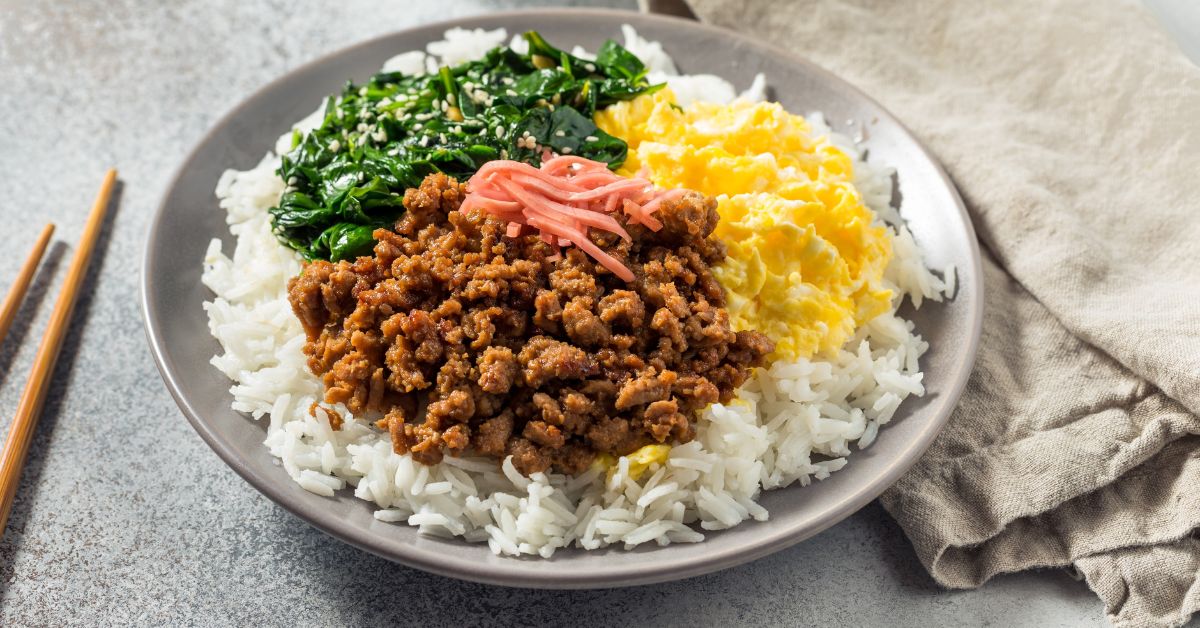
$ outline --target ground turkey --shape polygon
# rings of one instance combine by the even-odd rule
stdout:
[[[693,439],[696,413],[711,402],[728,402],[753,368],[774,348],[760,332],[731,332],[722,289],[709,270],[725,256],[722,245],[709,237],[718,219],[714,201],[694,193],[663,204],[656,215],[664,227],[657,232],[626,224],[632,243],[604,233],[591,238],[633,271],[635,280],[625,283],[575,248],[559,256],[536,236],[505,237],[505,223],[483,213],[459,213],[465,187],[438,173],[404,195],[406,213],[392,229],[377,229],[374,256],[339,262],[314,261],[289,283],[289,300],[307,335],[305,350],[309,368],[324,380],[326,404],[344,403],[354,415],[378,417],[379,428],[389,430],[394,449],[428,465],[467,452],[502,459],[510,454],[517,469],[526,474],[551,469],[572,475],[588,468],[598,453],[623,455],[650,443],[681,443]]]

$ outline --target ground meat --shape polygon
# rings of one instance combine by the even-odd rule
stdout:
[[[636,292],[628,290],[615,290],[600,299],[598,311],[601,320],[611,325],[620,325],[629,331],[636,331],[643,323],[646,311],[644,304]]]
[[[652,368],[647,371],[625,381],[618,394],[615,405],[618,410],[623,410],[661,400],[669,398],[672,393],[672,387],[677,378],[677,373],[669,370],[657,373]]]
[[[466,452],[500,459],[511,455],[516,468],[525,474],[551,469],[572,475],[587,469],[599,454],[624,455],[650,443],[683,443],[693,438],[695,414],[710,403],[730,400],[749,372],[774,348],[766,337],[754,331],[732,332],[722,292],[709,267],[724,258],[724,247],[709,237],[718,219],[715,201],[694,193],[663,203],[656,215],[664,227],[658,232],[627,223],[632,242],[598,232],[591,239],[630,267],[636,279],[624,283],[578,249],[558,252],[534,236],[506,237],[506,224],[485,214],[458,212],[466,190],[452,179],[438,173],[404,195],[407,212],[392,229],[377,229],[374,255],[349,262],[311,262],[289,285],[289,300],[306,333],[305,352],[309,368],[324,380],[326,404],[343,403],[353,414],[383,416],[376,424],[390,433],[393,449],[428,465]]]
[[[329,423],[331,429],[336,431],[341,429],[344,420],[340,413],[332,408],[322,408],[318,402],[313,402],[309,408],[309,415],[317,419],[317,409],[320,408],[323,412]]]
[[[477,428],[472,444],[476,452],[483,455],[498,457],[502,456],[506,450],[508,442],[514,426],[514,414],[510,411],[505,411],[494,417],[486,420]]]
[[[565,443],[565,436],[560,429],[543,421],[535,421],[527,422],[522,433],[524,437],[540,445],[554,449],[561,448]]]
[[[601,347],[609,343],[611,339],[611,332],[607,324],[598,316],[594,312],[594,303],[592,297],[574,297],[562,310],[562,324],[569,338],[577,345],[590,348]]]
[[[510,390],[519,372],[518,364],[511,349],[501,346],[491,346],[483,351],[478,361],[478,369],[480,373],[478,381],[480,388],[487,392],[497,394],[505,394]]]
[[[679,404],[675,399],[652,401],[647,407],[642,417],[644,429],[648,430],[656,441],[663,442],[672,438],[676,440],[685,441],[691,440],[693,436],[691,425],[686,416],[679,412]]]
[[[535,336],[521,349],[518,360],[523,369],[522,373],[525,386],[536,389],[553,380],[579,379],[596,371],[596,366],[587,353],[581,349],[564,342],[544,336]]]
[[[536,445],[524,438],[514,438],[508,442],[507,454],[512,456],[514,467],[526,473],[531,473],[545,470],[550,467],[552,460],[547,449]]]
[[[679,202],[664,203],[655,215],[663,224],[662,229],[653,235],[658,240],[672,243],[704,240],[714,231],[719,220],[716,200],[695,195],[689,195]]]
[[[549,290],[540,290],[537,295],[534,302],[535,308],[534,323],[541,329],[552,334],[558,330],[563,311],[557,293]]]

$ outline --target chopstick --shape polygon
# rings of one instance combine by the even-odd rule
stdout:
[[[0,344],[3,342],[35,273],[48,245],[55,228],[54,223],[48,223],[37,240],[27,259],[10,288],[5,300],[0,309]]]
[[[117,174],[115,169],[110,169],[106,174],[89,216],[62,288],[34,360],[29,379],[21,396],[0,457],[0,536],[4,532],[32,438],[49,385],[50,378],[98,237],[102,227]]]

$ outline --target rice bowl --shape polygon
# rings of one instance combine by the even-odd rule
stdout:
[[[212,332],[225,350],[212,363],[237,383],[232,388],[235,410],[269,420],[266,445],[300,487],[324,497],[353,485],[355,496],[376,503],[375,519],[417,526],[422,533],[485,542],[498,554],[552,556],[556,549],[575,545],[590,550],[615,544],[628,549],[644,543],[698,542],[705,538],[700,530],[726,529],[749,519],[766,520],[770,513],[754,501],[759,492],[824,479],[847,464],[851,446],[868,447],[907,396],[924,394],[918,360],[928,347],[909,322],[895,315],[905,295],[916,303],[954,293],[952,268],[944,280],[928,271],[900,215],[891,206],[891,171],[866,161],[850,139],[833,135],[818,114],[808,116],[815,136],[828,136],[855,157],[855,182],[880,223],[889,225],[897,255],[887,269],[886,284],[897,293],[891,311],[872,320],[831,359],[779,361],[757,372],[730,405],[714,404],[703,413],[695,441],[672,448],[665,464],[654,463],[639,481],[630,473],[631,458],[622,456],[610,474],[598,467],[576,477],[542,473],[523,478],[507,459],[499,470],[490,461],[448,457],[439,465],[423,466],[396,452],[367,422],[351,420],[335,432],[323,412],[306,412],[321,396],[320,382],[307,372],[300,349],[303,336],[286,303],[286,280],[300,272],[300,259],[275,242],[266,213],[284,191],[285,183],[276,173],[279,158],[269,154],[257,168],[246,172],[226,171],[216,191],[238,243],[232,257],[225,256],[217,239],[206,254],[204,281],[217,297],[206,305]],[[627,27],[625,39],[630,50],[641,52],[687,103],[700,97],[687,91],[721,79],[672,76],[673,63],[656,42],[647,42]],[[450,62],[493,47],[504,33],[459,30],[428,47]],[[731,86],[715,91],[732,95]]]
[[[884,433],[889,433],[883,444],[878,444],[860,454],[856,449],[856,457],[850,457],[851,464],[846,472],[834,473],[833,477],[808,489],[800,490],[798,494],[804,494],[807,490],[809,496],[804,498],[804,502],[810,504],[810,507],[826,508],[826,506],[818,506],[818,504],[828,504],[829,490],[833,486],[841,486],[838,490],[839,494],[853,497],[853,503],[862,503],[858,486],[863,486],[862,480],[876,477],[881,468],[879,464],[892,465],[893,456],[896,452],[896,438],[912,443],[913,448],[923,447],[926,436],[916,436],[931,425],[925,422],[926,413],[933,411],[940,412],[937,408],[942,408],[947,397],[944,393],[949,393],[952,397],[955,390],[944,387],[944,375],[949,368],[952,373],[956,367],[950,368],[947,359],[958,360],[960,353],[958,347],[970,348],[970,342],[963,345],[946,345],[946,343],[935,343],[935,350],[930,364],[941,365],[934,369],[929,377],[935,377],[924,383],[931,385],[937,394],[931,401],[925,401],[917,403],[916,409],[909,409],[911,401],[906,402],[900,409],[900,415],[906,419],[898,426],[891,425],[880,433],[881,438]],[[486,575],[490,574],[498,574],[504,570],[516,569],[521,570],[517,563],[512,563],[512,567],[502,567],[502,563],[496,563],[496,567],[484,567],[492,564],[491,559],[480,564],[481,573],[476,571],[476,575],[471,575],[450,567],[439,567],[427,560],[419,560],[418,555],[425,551],[423,548],[436,546],[445,549],[439,551],[451,564],[457,560],[456,556],[460,555],[465,556],[479,550],[470,548],[470,545],[459,542],[447,545],[439,540],[432,540],[428,542],[415,543],[415,540],[409,540],[403,544],[412,544],[412,555],[409,551],[397,547],[398,555],[396,550],[383,549],[389,545],[394,544],[394,539],[414,539],[407,530],[407,526],[398,527],[380,524],[384,527],[372,527],[375,538],[359,537],[354,543],[371,549],[407,562],[412,561],[418,562],[422,568],[435,570],[454,569],[454,574],[471,578],[478,578],[490,581],[497,581],[498,575]],[[177,358],[168,358],[169,354],[175,351],[170,345],[165,346],[161,345],[162,334],[166,333],[168,337],[175,333],[171,329],[177,326],[173,323],[164,322],[155,312],[155,305],[149,302],[157,300],[156,294],[161,292],[161,288],[148,278],[146,289],[148,293],[148,313],[151,337],[156,341],[156,354],[164,371],[164,375],[175,378],[172,386],[178,399],[188,415],[194,421],[208,421],[212,425],[210,417],[215,419],[217,414],[222,414],[214,409],[202,409],[209,406],[208,401],[203,401],[186,390],[190,388],[196,388],[195,384],[179,381],[179,370],[183,363]],[[248,461],[247,456],[258,456],[248,451],[244,454],[238,454],[238,460],[229,460],[233,465],[262,490],[291,508],[303,508],[297,512],[308,512],[304,516],[327,530],[333,531],[343,538],[353,538],[353,534],[349,533],[348,527],[340,531],[341,525],[324,514],[320,514],[306,506],[301,506],[301,502],[310,502],[316,504],[326,500],[331,504],[338,503],[344,504],[348,507],[353,505],[346,501],[352,490],[337,491],[334,498],[318,498],[307,491],[301,491],[297,484],[295,491],[285,489],[281,486],[282,492],[265,484],[258,478],[262,478],[264,473],[274,476],[283,477],[286,470],[282,465],[277,467],[278,471],[269,471],[265,469],[261,471],[255,471],[245,468],[245,462],[239,461]],[[735,530],[750,530],[754,527],[767,537],[759,537],[763,543],[759,544],[760,548],[778,548],[781,537],[778,535],[784,530],[798,530],[794,525],[793,513],[799,513],[791,506],[780,506],[780,504],[795,503],[789,495],[797,491],[785,491],[777,495],[772,492],[765,492],[759,497],[770,510],[770,520],[761,524],[751,524],[747,526],[740,526]],[[935,254],[934,258],[938,260],[937,268],[943,268],[948,260],[959,264],[960,273],[965,267],[966,275],[959,275],[960,284],[966,280],[966,304],[973,304],[974,286],[974,278],[971,272],[971,257],[957,257],[953,256],[947,257],[939,250],[945,250],[941,243],[949,240],[941,240],[934,234],[930,240],[930,234],[936,232],[939,227],[934,227],[934,232],[930,231],[929,223],[922,214],[917,213],[917,227],[913,229],[924,246],[934,242]],[[901,166],[900,180],[905,192],[905,208],[918,208],[917,211],[926,211],[929,206],[923,197],[923,191],[921,186],[913,183],[911,178],[916,172],[919,177],[923,177],[922,167],[913,166],[913,161],[892,156],[885,162],[894,163]],[[693,529],[709,537],[705,545],[711,548],[709,552],[717,552],[721,556],[732,556],[725,550],[719,548],[727,548],[728,544],[737,538],[737,543],[746,543],[749,539],[741,531],[731,537],[729,533],[713,534],[696,525]],[[917,321],[936,321],[941,318],[943,310],[951,312],[953,316],[958,316],[959,306],[954,304],[960,304],[965,295],[960,285],[958,298],[949,305],[934,306],[932,310],[922,309]],[[224,456],[228,455],[230,446],[241,449],[241,445],[229,441],[218,431],[213,431],[206,426],[202,431],[202,435]],[[883,156],[894,155],[892,144],[878,144],[874,142],[869,142],[872,147],[872,154]],[[678,41],[674,41],[670,35],[666,35],[661,31],[666,27],[660,25],[654,36],[668,42],[667,49],[683,49]],[[946,332],[944,327],[930,327],[925,323],[918,323],[918,331],[938,337]],[[669,552],[665,552],[664,557],[671,557],[678,556],[681,561],[683,557],[695,554],[681,545],[678,549],[674,548]],[[526,24],[526,20],[519,20],[515,18],[510,18],[509,23],[502,20],[498,22],[489,22],[486,18],[474,23],[484,25],[490,24],[495,25],[501,24],[515,26],[519,23]],[[347,523],[356,527],[362,525],[352,521],[361,521],[358,514],[352,514],[360,511],[358,507],[354,507],[344,511],[348,517]],[[814,101],[821,108],[846,112],[846,108],[840,104],[833,104],[823,103],[822,97]],[[884,138],[884,133],[890,133],[883,126],[876,128],[872,126],[870,137],[877,140]],[[155,257],[155,264],[148,265],[148,270],[155,267],[161,267],[167,259],[157,254],[148,257],[148,263],[152,262],[150,257]],[[767,73],[767,77],[779,76],[782,84],[787,71],[775,68]],[[264,419],[260,427],[250,427],[254,425],[245,419],[241,419],[249,429],[265,430],[268,425],[268,420]],[[615,35],[619,30],[619,19],[610,17],[605,18],[612,20],[611,30]],[[207,376],[202,376],[197,383],[204,387],[208,387],[216,382],[209,383],[211,378]],[[653,29],[655,19],[650,19],[648,24],[639,19],[637,23],[640,31],[643,25]],[[642,560],[635,560],[634,555],[630,555],[629,560],[624,562],[628,567],[634,564],[642,564]],[[787,88],[779,88],[783,90],[781,98],[790,98],[791,103],[796,101],[796,97],[787,95]],[[748,85],[751,81],[751,77],[747,76],[738,82],[743,86]],[[570,552],[570,560],[568,564],[576,564],[576,552]],[[881,115],[877,113],[866,113],[859,119],[870,120],[872,115]],[[738,558],[739,561],[754,555],[762,555],[760,550],[755,554],[744,554],[742,558]],[[409,47],[413,47],[411,43],[405,46],[392,47],[391,50],[403,49]],[[828,460],[813,458],[817,462],[832,460],[839,456],[828,456]],[[556,36],[559,41],[571,41],[569,37]],[[640,483],[645,484],[650,477],[650,473],[642,478]],[[168,224],[160,220],[160,226],[156,226],[156,229],[161,229]],[[227,244],[226,253],[233,253],[233,247]],[[221,418],[219,424],[233,426],[226,423],[227,419]],[[593,41],[586,37],[580,36],[581,42]],[[238,431],[251,435],[252,431],[246,431],[238,427]],[[839,86],[834,89],[834,94],[839,94],[839,90],[844,89]],[[678,562],[677,557],[667,561],[673,564]],[[563,584],[553,585],[548,581],[541,584],[555,586],[563,586]],[[219,427],[224,433],[228,433],[228,427]],[[376,58],[381,60],[385,57],[376,52]],[[313,468],[312,472],[320,474],[320,468]],[[839,120],[844,119],[845,113],[839,113]],[[370,520],[371,510],[364,510]],[[842,517],[849,510],[839,510]],[[720,558],[723,563],[728,564],[728,558]],[[553,568],[553,573],[563,573],[557,568]],[[504,479],[503,472],[499,472],[496,476]],[[258,467],[259,463],[257,460],[252,462],[254,467]],[[246,157],[240,157],[241,163],[246,163]],[[229,414],[230,421],[235,418],[236,414]],[[384,532],[386,530],[396,530],[395,534]],[[269,145],[259,140],[258,146]],[[312,102],[317,99],[310,96],[308,102]],[[909,415],[917,415],[918,419],[911,419]],[[607,567],[595,573],[607,572]],[[294,497],[289,497],[297,491],[301,492]],[[949,329],[956,329],[956,321]],[[434,490],[441,490],[440,486],[434,486]],[[209,230],[205,233],[212,234],[217,232]],[[192,253],[194,260],[198,257],[196,253]],[[263,456],[264,461],[269,460],[269,456]],[[436,37],[427,37],[428,42]],[[216,180],[215,173],[210,180]],[[937,347],[947,347],[943,351]],[[905,459],[913,454],[905,454]],[[434,483],[441,478],[433,478]],[[198,429],[203,425],[197,422]],[[232,240],[226,239],[227,243],[232,243]],[[716,68],[721,66],[717,64],[712,66]],[[968,340],[968,336],[964,336],[964,340]],[[848,475],[837,479],[843,474]],[[301,497],[305,494],[311,497]],[[794,539],[793,533],[788,533]],[[641,551],[635,553],[641,556]],[[852,492],[845,492],[848,488]],[[618,548],[624,544],[617,544]],[[185,299],[192,300],[191,296]],[[883,447],[878,450],[874,447]],[[927,354],[925,359],[930,359]],[[168,379],[169,384],[173,379]],[[767,543],[767,538],[772,539]],[[160,285],[164,288],[168,285]],[[860,471],[854,471],[857,467]],[[877,491],[877,487],[871,491]],[[425,537],[433,539],[437,537]],[[691,573],[697,573],[693,569]],[[458,549],[461,545],[462,551]],[[721,70],[722,73],[728,70]],[[365,67],[360,63],[360,67]],[[814,388],[818,384],[814,383]],[[216,396],[211,398],[216,400]],[[382,538],[378,534],[383,534]],[[375,543],[377,538],[379,543]],[[615,563],[613,567],[618,567]],[[211,299],[211,293],[208,298]],[[429,31],[433,29],[425,29]],[[561,562],[557,560],[553,562]]]

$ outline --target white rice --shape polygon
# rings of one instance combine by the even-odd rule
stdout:
[[[596,468],[576,477],[539,473],[524,478],[507,459],[499,468],[492,459],[447,457],[440,465],[426,466],[393,452],[388,435],[338,406],[346,422],[335,432],[322,410],[313,418],[307,410],[323,393],[321,382],[306,369],[302,348],[305,336],[286,299],[286,282],[302,268],[298,257],[273,237],[267,212],[286,187],[275,173],[280,159],[269,153],[255,169],[225,172],[215,191],[237,244],[230,258],[215,239],[206,253],[203,281],[216,295],[205,305],[211,331],[224,350],[211,362],[232,380],[233,409],[267,422],[266,446],[300,487],[324,497],[351,486],[356,496],[377,504],[375,519],[417,526],[421,533],[484,542],[497,554],[551,556],[559,548],[575,546],[587,549],[702,541],[703,531],[728,528],[747,520],[765,521],[770,514],[756,502],[761,491],[823,479],[845,466],[852,446],[868,447],[907,397],[924,393],[918,359],[928,346],[896,312],[905,295],[915,304],[953,294],[954,269],[946,269],[945,281],[925,268],[919,247],[890,203],[892,171],[861,160],[861,153],[847,137],[833,139],[855,157],[856,184],[868,204],[892,231],[895,256],[884,277],[896,295],[893,310],[866,324],[833,358],[779,362],[758,371],[729,406],[711,405],[698,419],[696,440],[673,448],[665,465],[653,464],[635,479],[626,457],[608,473]],[[653,80],[667,80],[681,100],[731,101],[738,96],[730,83],[710,75],[682,76],[658,43],[647,41],[625,26],[626,45],[647,62]],[[441,41],[389,61],[387,68],[412,72],[475,58],[507,38],[505,32],[454,29]],[[740,97],[763,100],[765,82],[760,75]],[[807,117],[816,135],[832,134],[819,113]],[[303,131],[319,123],[319,115],[297,124]]]

